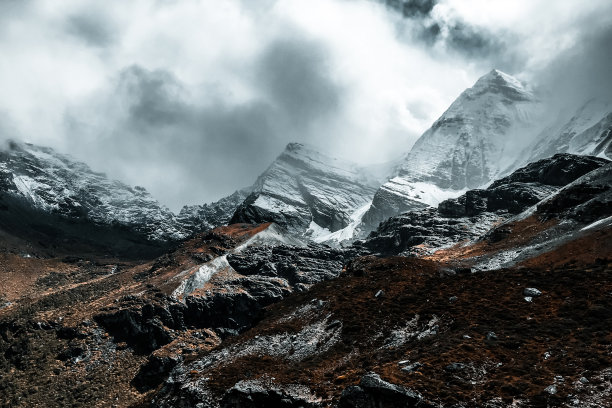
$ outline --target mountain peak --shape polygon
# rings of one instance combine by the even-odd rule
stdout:
[[[533,98],[533,93],[520,81],[514,77],[499,70],[494,69],[489,72],[478,79],[474,86],[468,90],[471,97],[479,96],[486,93],[499,94],[515,101],[528,100]]]
[[[298,156],[306,156],[310,155],[319,156],[327,156],[318,149],[316,147],[306,143],[295,142],[291,142],[286,145],[283,154],[287,155]]]

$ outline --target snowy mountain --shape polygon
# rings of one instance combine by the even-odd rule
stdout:
[[[49,235],[66,239],[86,241],[85,236],[96,242],[105,241],[119,248],[118,234],[126,239],[120,244],[129,248],[133,242],[158,245],[178,241],[198,232],[227,224],[238,205],[246,198],[250,190],[240,190],[214,203],[201,205],[185,206],[177,216],[156,200],[142,187],[131,187],[117,180],[110,180],[103,174],[92,171],[87,165],[68,156],[56,152],[51,148],[10,141],[0,152],[0,198],[3,206],[0,214],[1,228],[14,230],[18,235],[29,229],[44,234],[44,239],[52,240]]]
[[[498,175],[506,162],[514,160],[517,141],[515,135],[528,128],[539,109],[539,102],[530,89],[511,76],[497,70],[492,70],[477,81],[474,86],[463,92],[448,109],[418,140],[393,173],[393,177],[377,191],[371,207],[364,216],[364,222],[368,229],[373,229],[384,219],[405,211],[436,205],[443,200],[460,195],[465,190],[485,185]]]
[[[97,225],[124,227],[143,235],[147,239],[153,241],[164,241],[182,239],[186,233],[178,228],[172,212],[161,205],[142,187],[130,187],[118,181],[109,179],[103,174],[92,171],[86,164],[76,161],[68,156],[60,154],[49,148],[10,141],[5,150],[0,151],[0,187],[3,201],[19,202],[25,207],[45,213],[77,220],[86,220]]]
[[[558,153],[567,153],[598,156],[604,158],[612,158],[612,102],[592,99],[585,103],[568,118],[564,113],[560,113],[558,118],[537,137],[535,142],[526,148],[519,161],[519,165],[551,156]]]
[[[359,217],[367,208],[379,184],[376,180],[369,175],[366,169],[345,161],[325,156],[312,148],[298,143],[290,143],[285,150],[259,178],[251,188],[252,192],[236,211],[230,222],[246,222],[250,223],[275,222],[287,230],[300,235],[305,235],[316,241],[338,240],[343,232],[352,237],[352,233],[345,230],[357,227]]]

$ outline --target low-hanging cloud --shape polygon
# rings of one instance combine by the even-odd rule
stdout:
[[[211,201],[252,183],[289,141],[308,142],[333,154],[366,163],[383,161],[407,151],[419,135],[439,116],[459,93],[494,66],[547,87],[545,71],[562,74],[551,68],[584,41],[602,37],[606,24],[602,16],[611,8],[604,0],[595,0],[587,6],[574,2],[455,0],[412,0],[395,2],[356,0],[315,0],[304,2],[281,0],[202,2],[194,0],[148,2],[143,0],[98,2],[29,0],[21,2],[9,0],[0,3],[0,88],[0,131],[4,137],[18,138],[57,148],[120,180],[144,186],[175,211],[182,205]],[[587,66],[576,66],[576,72],[586,72]],[[584,24],[597,16],[597,24]]]

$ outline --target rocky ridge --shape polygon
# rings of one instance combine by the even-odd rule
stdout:
[[[409,212],[392,218],[382,223],[378,229],[370,234],[365,243],[369,249],[387,254],[402,254],[424,255],[460,242],[473,240],[481,237],[495,225],[503,222],[558,193],[565,197],[564,193],[556,192],[562,187],[571,183],[585,175],[601,168],[607,168],[607,160],[595,157],[558,154],[550,158],[532,163],[493,183],[486,189],[469,190],[458,198],[446,200],[440,203],[437,209],[431,208]],[[580,196],[583,200],[590,196],[581,192]],[[594,212],[594,217],[601,217],[601,212]],[[598,187],[590,186],[598,191]]]
[[[605,158],[612,159],[612,103],[596,99],[592,99],[587,101],[574,112],[569,118],[562,116],[553,125],[546,128],[535,138],[534,143],[527,147],[521,155],[520,165],[551,156],[558,153],[566,153],[595,156]]]

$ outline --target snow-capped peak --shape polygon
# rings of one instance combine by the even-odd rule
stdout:
[[[258,179],[252,189],[252,193],[238,209],[231,222],[274,222],[287,229],[300,234],[305,233],[313,221],[318,226],[333,232],[345,228],[352,222],[351,215],[358,209],[368,204],[379,184],[376,180],[369,176],[367,170],[353,163],[328,156],[318,151],[313,147],[298,143],[290,143],[266,171]]]
[[[421,136],[396,170],[394,177],[379,189],[374,198],[372,206],[364,217],[370,228],[374,227],[381,221],[400,212],[432,204],[431,200],[424,200],[425,195],[412,193],[423,189],[423,185],[430,185],[424,190],[437,192],[436,196],[452,197],[464,190],[484,186],[495,178],[508,160],[509,152],[516,148],[518,141],[516,136],[524,126],[528,126],[538,114],[540,104],[530,89],[512,76],[495,69],[482,76],[471,88],[465,90],[433,125]]]
[[[508,89],[516,91],[519,95],[523,95],[531,97],[533,95],[532,91],[516,78],[510,75],[496,69],[495,68],[480,78],[478,80],[471,89],[473,91],[485,91],[498,93],[502,90]]]

